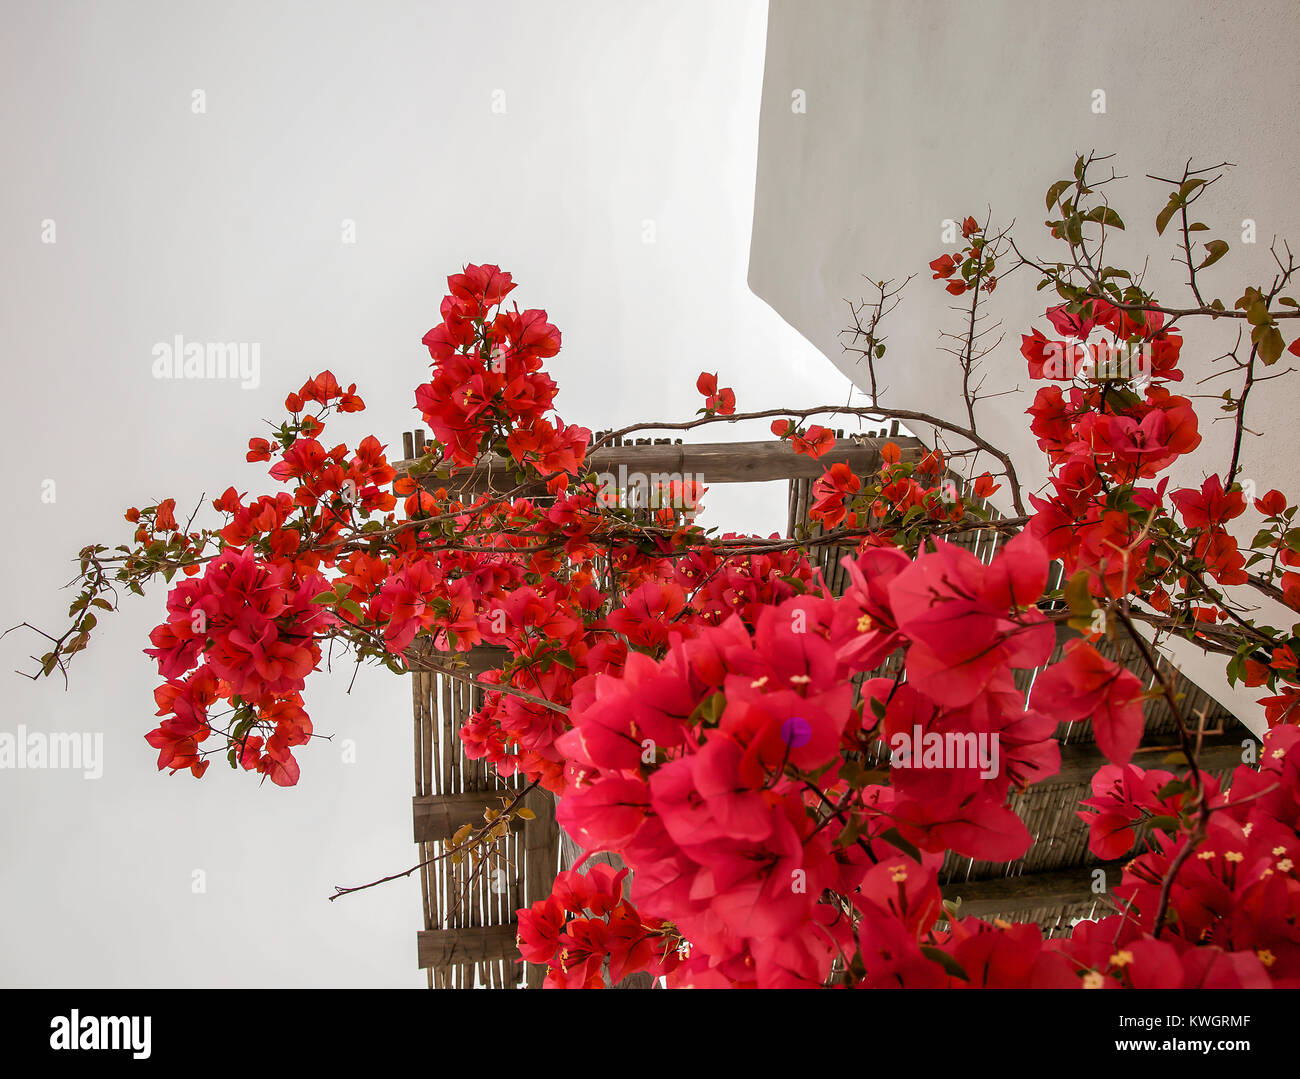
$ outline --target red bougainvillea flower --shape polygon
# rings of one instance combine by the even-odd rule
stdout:
[[[1028,364],[1028,371],[1031,378],[1070,381],[1077,377],[1089,359],[1089,352],[1082,345],[1050,340],[1035,328],[1030,335],[1022,335],[1021,352]]]
[[[1096,324],[1096,319],[1080,313],[1070,313],[1067,309],[1068,305],[1062,304],[1047,310],[1046,316],[1058,333],[1081,340],[1086,339]]]
[[[201,666],[186,678],[169,680],[155,690],[154,695],[159,708],[157,715],[169,717],[145,737],[148,744],[159,750],[158,769],[170,768],[174,772],[187,767],[196,778],[202,776],[210,762],[200,756],[199,744],[207,739],[212,732],[208,724],[208,710],[219,698],[225,689],[210,668]]]
[[[812,491],[813,503],[809,510],[809,519],[820,522],[827,528],[834,528],[845,520],[847,512],[845,502],[848,496],[860,490],[861,482],[847,463],[840,462],[831,466],[813,485]]]
[[[1199,491],[1192,489],[1183,489],[1173,492],[1170,497],[1177,507],[1187,528],[1210,528],[1220,526],[1243,513],[1246,508],[1246,496],[1235,486],[1225,493],[1220,478],[1217,474],[1208,477],[1204,480]]]
[[[771,429],[777,436],[790,441],[794,452],[817,459],[824,455],[835,446],[836,438],[835,432],[819,425],[812,425],[803,433],[788,420],[781,419],[772,422]]]
[[[1279,516],[1287,507],[1286,497],[1280,492],[1274,489],[1269,491],[1263,496],[1255,500],[1255,508],[1261,513],[1269,517]]]
[[[1001,488],[1001,485],[995,482],[991,474],[986,471],[976,478],[973,487],[973,491],[976,496],[980,498],[987,498]]]
[[[437,501],[431,493],[422,489],[406,498],[403,508],[408,518],[429,515],[436,513],[438,506]]]
[[[1127,765],[1141,740],[1144,725],[1143,712],[1144,686],[1137,676],[1102,656],[1093,646],[1076,638],[1067,643],[1063,659],[1042,672],[1033,683],[1031,707],[1064,723],[1090,718],[1098,747],[1112,764]]]
[[[160,502],[155,511],[154,524],[156,532],[176,532],[178,525],[174,513],[176,503],[174,499],[170,498]]]
[[[1171,772],[1158,770],[1146,771],[1131,765],[1105,765],[1097,772],[1091,783],[1092,797],[1079,803],[1086,808],[1077,814],[1089,827],[1089,848],[1099,859],[1112,860],[1122,857],[1132,849],[1136,839],[1135,824],[1145,816],[1165,815],[1176,809],[1183,796],[1179,795],[1170,800],[1174,805],[1163,804],[1156,794],[1175,777]]]
[[[833,448],[836,442],[835,432],[819,425],[811,425],[804,435],[792,435],[791,440],[792,447],[796,453],[802,454],[816,459],[822,457]]]
[[[463,273],[452,275],[448,278],[449,297],[457,307],[459,313],[470,318],[480,317],[491,308],[500,304],[515,287],[511,274],[502,271],[495,265],[470,265],[465,266]]]
[[[523,959],[547,966],[546,988],[602,988],[606,982],[601,967],[608,965],[608,982],[616,984],[633,972],[645,972],[657,977],[672,974],[682,960],[668,925],[656,919],[647,919],[622,896],[627,870],[615,871],[607,865],[593,864],[583,872],[567,871],[556,876],[551,895],[518,912],[518,942]]]
[[[1047,579],[1048,559],[1044,546],[1030,534],[1022,533],[1002,549],[988,568],[963,548],[940,541],[933,552],[923,553],[891,583],[889,596],[899,629],[911,640],[907,668],[933,698],[949,706],[966,705],[1006,666],[1033,667],[1046,662],[1055,644],[1055,630],[1037,609],[1025,610],[1013,621],[1008,612],[1030,607],[1041,595]]]
[[[847,556],[841,561],[849,575],[849,584],[835,610],[834,631],[831,638],[837,645],[837,655],[852,671],[870,671],[902,644],[890,599],[890,587],[899,574],[911,567],[911,561],[903,551],[888,547],[871,547],[857,557]]]
[[[735,411],[735,394],[731,388],[717,388],[717,374],[701,373],[697,380],[697,390],[706,397],[705,407],[708,412],[723,415],[732,415]]]
[[[929,263],[930,268],[934,271],[932,280],[947,280],[960,264],[960,260],[949,254],[944,254]]]

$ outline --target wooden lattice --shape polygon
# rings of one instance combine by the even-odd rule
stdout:
[[[481,824],[486,808],[498,808],[513,799],[523,784],[502,779],[487,763],[465,758],[457,731],[481,704],[483,690],[445,672],[452,659],[424,643],[409,653],[414,695],[415,762],[414,835],[421,852],[424,926],[418,937],[418,958],[433,988],[540,988],[545,968],[519,962],[514,912],[548,895],[556,873],[582,853],[555,822],[555,799],[542,789],[529,792],[524,803],[536,816],[500,842],[477,867],[438,857],[455,831],[466,823]],[[1093,889],[1096,861],[1087,850],[1087,829],[1075,811],[1104,759],[1094,745],[1090,722],[1060,725],[1061,774],[1012,796],[1011,804],[1032,833],[1035,843],[1024,857],[1010,863],[978,862],[949,853],[940,875],[945,898],[960,898],[969,914],[1038,922],[1050,936],[1068,931],[1076,921],[1110,913],[1109,898]],[[841,431],[831,452],[819,460],[793,454],[787,446],[772,441],[689,446],[666,439],[615,442],[589,455],[587,466],[594,472],[616,472],[620,465],[644,474],[703,475],[705,484],[786,480],[789,486],[786,535],[820,533],[807,522],[814,481],[830,463],[845,461],[860,478],[878,472],[884,442],[899,444],[904,460],[918,461],[926,448],[914,438],[899,436],[896,424],[847,439]],[[1204,718],[1203,768],[1223,780],[1242,759],[1242,743],[1252,735],[1200,688],[1174,671],[1185,714]],[[1176,723],[1163,699],[1150,703],[1139,763],[1175,769]],[[445,478],[422,477],[425,487],[445,486],[463,494],[515,488],[514,470],[509,460],[493,459]],[[823,545],[814,547],[811,556],[831,591],[840,594],[849,581],[841,560],[848,550]],[[499,668],[509,656],[505,649],[484,645],[454,658],[459,676]],[[1008,536],[982,530],[949,537],[987,564]],[[1152,683],[1131,641],[1115,646],[1103,640],[1098,649]],[[397,464],[399,476],[424,452],[425,433],[405,434],[406,460]],[[1016,684],[1027,696],[1038,671],[1017,671]],[[894,672],[899,658],[891,657],[879,670],[861,678]],[[1061,628],[1054,663],[1073,631]],[[1059,586],[1061,569],[1058,563],[1048,584]],[[638,977],[620,987],[638,987],[649,982]],[[597,860],[618,864],[616,857],[597,855]]]
[[[424,928],[418,938],[419,966],[427,968],[430,988],[509,988],[524,983],[539,988],[545,969],[520,963],[515,934],[515,911],[547,895],[558,868],[559,840],[552,799],[545,791],[529,791],[522,803],[536,815],[525,827],[496,842],[481,862],[454,862],[441,856],[450,838],[465,824],[481,825],[486,808],[499,809],[513,800],[523,783],[502,779],[486,761],[466,758],[457,732],[467,716],[482,705],[482,689],[437,671],[437,660],[424,652],[413,657],[415,796],[413,803],[414,839],[420,846]],[[482,653],[472,659],[478,665],[494,658]]]
[[[556,825],[554,797],[542,790],[530,791],[524,803],[536,816],[496,844],[479,864],[453,863],[443,855],[448,841],[464,823],[481,824],[486,808],[498,808],[515,797],[522,783],[502,780],[486,762],[466,759],[457,732],[468,717],[481,706],[483,690],[445,671],[454,664],[459,676],[499,668],[509,655],[504,649],[484,645],[453,657],[435,651],[425,641],[407,654],[413,684],[415,787],[413,806],[414,837],[420,851],[424,928],[418,935],[418,960],[431,988],[540,987],[545,969],[520,962],[515,911],[547,896],[559,868],[570,866],[582,852]],[[788,446],[772,442],[689,445],[668,439],[617,440],[587,457],[590,470],[616,472],[620,465],[647,476],[702,475],[706,484],[787,479],[807,496],[809,483],[830,463],[842,459],[860,475],[868,475],[880,467],[880,447],[892,432],[881,430],[855,440],[842,438],[821,462],[793,454]],[[444,486],[465,494],[515,487],[514,469],[509,461],[492,460],[442,479],[421,478],[426,487]],[[424,451],[426,434],[421,430],[403,436],[406,459],[396,465],[400,476]],[[914,438],[895,438],[908,459],[917,460],[924,450]],[[647,979],[635,975],[623,988],[649,984]],[[601,853],[594,859],[617,865],[617,858]]]

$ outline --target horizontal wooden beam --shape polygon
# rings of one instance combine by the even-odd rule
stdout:
[[[502,646],[478,645],[466,651],[445,651],[434,648],[429,637],[418,638],[405,653],[408,666],[413,670],[432,672],[451,669],[470,674],[479,674],[491,670],[499,670],[511,657],[510,650]]]
[[[1035,908],[1060,906],[1104,898],[1104,893],[1099,895],[1092,892],[1093,870],[1104,866],[1082,866],[1072,869],[985,880],[954,883],[942,886],[941,893],[945,900],[961,899],[959,917],[972,916],[983,918]],[[1120,867],[1117,863],[1113,868],[1114,879],[1118,881]]]
[[[499,811],[503,808],[503,796],[508,802],[514,795],[510,790],[474,791],[413,797],[413,817],[414,839],[417,843],[447,841],[460,829],[467,824],[478,826],[485,823],[485,810],[490,808]],[[523,824],[522,820],[516,817],[512,822],[512,831],[519,831]]]
[[[904,460],[917,461],[927,452],[916,438],[896,437],[839,438],[823,457],[815,459],[794,452],[789,443],[773,440],[702,444],[676,444],[672,443],[608,446],[590,452],[584,464],[584,472],[609,473],[618,481],[620,466],[629,474],[641,474],[652,484],[656,475],[665,481],[691,476],[708,485],[728,483],[761,482],[820,477],[833,463],[847,463],[856,475],[865,477],[881,467],[881,448],[889,441],[899,446]],[[494,455],[473,468],[459,469],[441,478],[431,473],[420,478],[423,486],[431,491],[439,487],[460,491],[508,490],[516,486],[514,460]],[[399,476],[404,474],[416,461],[409,459],[393,463]]]
[[[502,959],[511,960],[520,958],[517,942],[517,923],[511,922],[502,925],[419,931],[417,935],[418,968],[439,967],[460,964],[471,964]]]

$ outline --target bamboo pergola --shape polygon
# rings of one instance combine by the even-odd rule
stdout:
[[[498,669],[508,658],[508,650],[484,645],[454,656],[432,650],[427,642],[408,654],[413,681],[415,746],[414,838],[420,849],[424,928],[418,935],[418,960],[432,988],[540,988],[545,968],[521,963],[516,938],[515,911],[547,896],[557,871],[572,864],[581,851],[556,824],[554,796],[537,788],[523,802],[536,816],[497,844],[479,872],[438,857],[451,836],[465,823],[482,824],[486,808],[500,809],[523,785],[501,779],[485,761],[469,761],[462,752],[458,729],[482,703],[482,690],[446,673],[454,663],[461,674]],[[1098,769],[1107,763],[1096,747],[1089,720],[1057,727],[1063,763],[1059,774],[1011,797],[1011,807],[1022,817],[1035,841],[1026,856],[1010,863],[990,863],[948,854],[940,876],[944,898],[961,900],[961,914],[1037,922],[1049,936],[1068,932],[1076,921],[1111,913],[1107,890],[1098,891],[1099,868],[1103,890],[1118,880],[1119,866],[1099,863],[1087,850],[1087,828],[1076,812]],[[700,474],[708,484],[786,480],[788,484],[787,536],[807,528],[812,484],[830,464],[842,461],[864,479],[880,470],[882,445],[891,440],[901,448],[904,460],[918,461],[927,450],[917,439],[899,435],[896,425],[849,439],[840,431],[833,449],[818,460],[795,454],[785,444],[772,441],[690,445],[666,439],[620,442],[592,452],[585,463],[589,471],[673,475]],[[1182,697],[1183,711],[1203,724],[1201,768],[1224,781],[1243,758],[1243,744],[1254,737],[1227,710],[1161,659]],[[1178,771],[1177,723],[1162,698],[1148,705],[1144,738],[1134,763]],[[509,459],[492,458],[448,478],[421,477],[426,489],[446,488],[466,494],[515,488],[517,482]],[[848,583],[840,560],[847,550],[821,545],[811,554],[829,588],[838,595]],[[1155,681],[1130,641],[1117,647],[1103,638],[1097,648],[1151,685]],[[988,563],[1004,540],[997,533],[977,532],[949,537]],[[404,434],[405,460],[395,464],[400,477],[424,452],[425,433]],[[1028,694],[1038,670],[1016,672],[1017,686]],[[1060,627],[1053,663],[1074,631]],[[897,666],[896,656],[885,663],[882,672]],[[1059,583],[1060,565],[1055,565],[1052,585]]]

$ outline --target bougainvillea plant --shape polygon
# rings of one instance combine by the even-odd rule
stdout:
[[[934,444],[918,455],[884,444],[877,471],[863,476],[836,462],[814,483],[808,522],[793,538],[711,534],[694,522],[699,485],[682,483],[631,506],[587,467],[593,433],[559,418],[545,363],[561,346],[544,310],[518,310],[511,274],[480,264],[450,276],[439,323],[424,337],[432,372],[414,398],[434,441],[400,478],[376,437],[330,445],[335,415],[364,409],[356,390],[323,371],[285,399],[286,419],[248,445],[247,460],[268,462],[274,493],[251,496],[231,487],[212,503],[224,524],[180,524],[174,500],[125,513],[136,530],[132,543],[83,549],[71,627],[39,658],[40,676],[62,671],[123,588],[138,594],[156,576],[172,584],[148,653],[158,665],[157,724],[146,736],[161,768],[203,777],[214,759],[292,786],[314,737],[302,691],[330,646],[402,673],[413,646],[455,655],[486,643],[506,648],[509,661],[482,676],[451,670],[488,691],[460,732],[467,755],[560,796],[558,820],[585,850],[617,853],[626,870],[597,865],[561,873],[550,897],[518,913],[520,952],[556,986],[599,986],[640,970],[677,987],[1229,987],[1300,986],[1300,627],[1274,629],[1255,618],[1258,602],[1300,611],[1300,534],[1289,495],[1255,491],[1240,475],[1248,402],[1288,351],[1285,329],[1299,314],[1290,259],[1231,303],[1203,299],[1199,273],[1228,250],[1191,211],[1220,172],[1188,169],[1173,182],[1156,231],[1174,226],[1192,301],[1171,307],[1102,257],[1106,234],[1125,227],[1090,156],[1047,192],[1051,235],[1069,250],[1058,263],[1025,258],[1008,235],[966,217],[957,247],[932,261],[933,278],[966,307],[955,348],[967,414],[955,420],[886,407],[876,392],[885,320],[901,289],[882,281],[877,299],[855,308],[851,347],[865,358],[872,404],[738,413],[734,391],[702,371],[700,414],[669,429],[764,418],[793,453],[822,458],[836,439],[815,417],[890,418],[935,432]],[[1113,895],[1119,911],[1047,941],[1037,925],[982,921],[943,901],[937,877],[947,852],[1000,863],[1025,855],[1033,839],[1007,799],[1059,771],[1058,722],[1090,719],[1106,759],[1080,809],[1098,858],[1131,858]],[[984,306],[997,284],[1014,272],[1056,295],[1019,350],[1035,390],[1026,415],[1046,459],[1043,486],[1026,492],[1009,456],[977,430]],[[1259,752],[1222,786],[1198,766],[1199,733],[1157,651],[1172,636],[1223,658],[1229,678],[1259,688],[1268,731]],[[1182,386],[1184,337],[1203,319],[1238,319],[1239,346],[1215,362],[1238,381],[1219,406],[1236,428],[1231,460],[1197,486],[1170,490],[1169,467],[1199,447],[1201,418]],[[1186,760],[1179,774],[1134,765],[1148,700],[1160,696],[1177,722]],[[995,742],[998,765],[899,754],[897,739],[917,733]],[[464,859],[526,813],[516,800],[476,829],[462,828],[446,855]],[[847,586],[834,595],[809,556],[822,544],[846,551]],[[1147,666],[1143,678],[1102,655],[1099,638],[1130,639]],[[999,540],[998,554],[984,561],[950,540],[957,532]],[[504,461],[488,491],[465,485],[466,468]],[[1049,664],[1062,622],[1076,630],[1059,661]],[[1041,668],[1027,697],[1013,674]],[[985,501],[1002,489],[1009,513],[992,514]],[[595,447],[646,427],[609,433]]]

